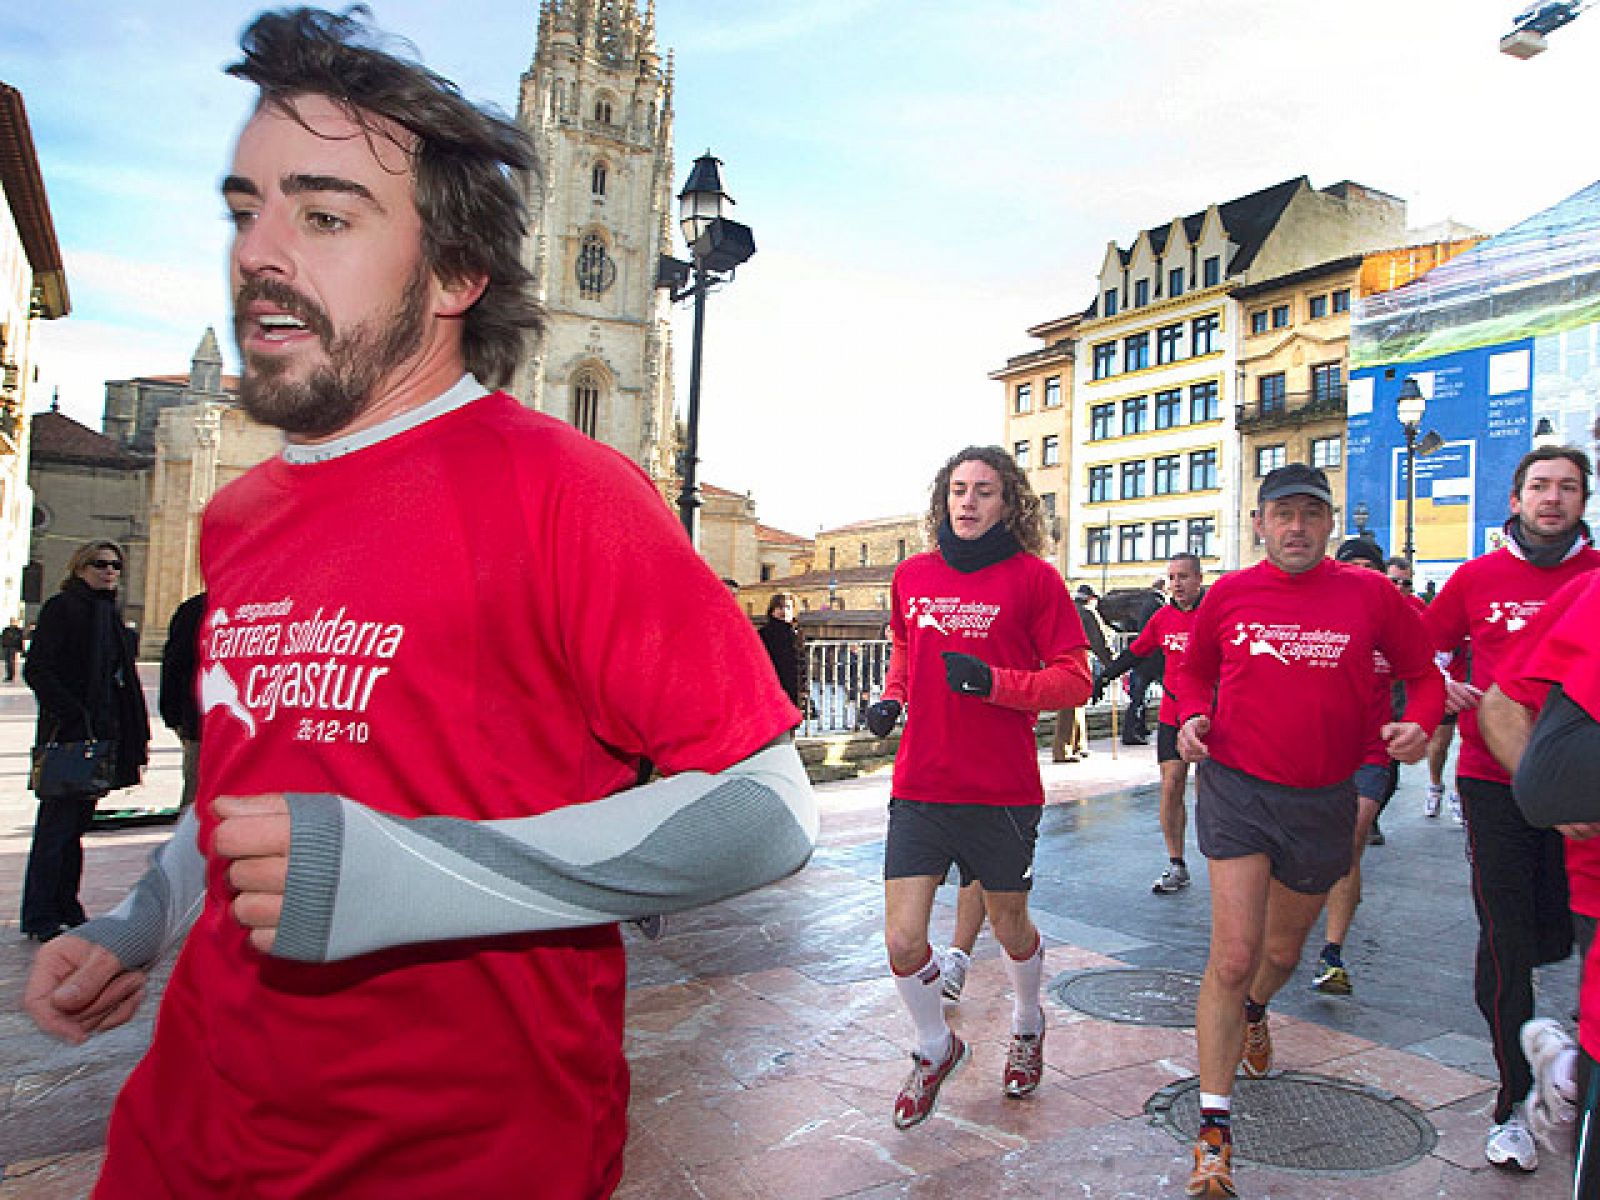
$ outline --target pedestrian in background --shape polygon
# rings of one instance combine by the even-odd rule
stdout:
[[[119,612],[119,587],[126,562],[121,547],[107,540],[83,544],[71,557],[61,589],[42,606],[24,670],[25,680],[37,698],[36,748],[56,743],[108,740],[114,743],[110,790],[137,785],[148,756],[150,729],[134,653]],[[104,789],[70,795],[41,797],[24,883],[21,930],[35,941],[47,942],[88,919],[78,897],[83,861],[81,841]]]
[[[183,787],[180,810],[193,803],[196,792],[201,731],[201,716],[197,692],[198,647],[207,596],[202,591],[182,602],[174,612],[169,622],[167,638],[162,654],[158,709],[165,724],[177,734],[182,748],[182,771]]]
[[[24,642],[23,631],[14,618],[4,630],[0,630],[0,653],[4,657],[5,682],[14,682],[16,678],[16,667],[18,657],[23,648]]]
[[[805,644],[797,623],[797,603],[793,594],[777,593],[770,598],[767,608],[766,622],[758,632],[784,692],[795,706],[804,712],[808,686]]]

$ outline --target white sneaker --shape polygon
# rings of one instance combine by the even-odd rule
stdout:
[[[1561,1153],[1571,1135],[1576,1114],[1575,1103],[1561,1092],[1555,1078],[1559,1074],[1572,1079],[1571,1060],[1562,1070],[1562,1059],[1575,1060],[1577,1051],[1573,1039],[1558,1022],[1547,1018],[1529,1020],[1521,1027],[1520,1040],[1523,1051],[1532,1069],[1534,1081],[1523,1107],[1527,1126],[1537,1141],[1550,1151]]]
[[[1190,873],[1184,865],[1171,863],[1154,883],[1151,890],[1156,894],[1171,894],[1189,886],[1191,881]]]
[[[1424,815],[1428,818],[1437,818],[1440,813],[1444,795],[1444,789],[1442,784],[1429,784],[1424,806]]]
[[[959,1004],[970,963],[970,956],[957,947],[951,946],[940,953],[940,969],[943,980],[941,994],[944,1002],[951,1005]]]
[[[1459,795],[1455,791],[1451,791],[1448,796],[1448,804],[1450,816],[1453,823],[1458,826],[1464,825],[1463,811]]]
[[[1487,1160],[1496,1167],[1512,1168],[1525,1172],[1533,1172],[1538,1164],[1536,1144],[1525,1121],[1522,1105],[1517,1105],[1504,1123],[1492,1125],[1486,1142],[1485,1151]]]

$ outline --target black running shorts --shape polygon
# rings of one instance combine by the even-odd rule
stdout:
[[[1156,743],[1158,764],[1173,761],[1182,761],[1177,746],[1178,726],[1165,722],[1158,722]]]
[[[928,877],[944,878],[952,864],[958,867],[963,883],[976,879],[989,892],[1026,892],[1032,888],[1033,860],[1042,805],[1010,806],[936,803],[891,799],[885,851],[885,878]]]
[[[1301,789],[1268,782],[1208,759],[1197,767],[1195,819],[1198,844],[1207,859],[1228,859],[1263,853],[1270,860],[1272,876],[1291,890],[1309,895],[1321,895],[1350,869],[1357,807],[1355,784],[1349,779],[1327,788]]]

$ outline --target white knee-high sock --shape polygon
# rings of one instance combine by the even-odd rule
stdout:
[[[1013,1033],[1025,1035],[1038,1035],[1045,1025],[1040,1002],[1044,957],[1043,937],[1039,937],[1034,951],[1026,958],[1019,961],[1006,954],[1005,963],[1014,994]]]
[[[941,994],[942,981],[937,959],[930,948],[927,963],[908,976],[894,975],[896,988],[915,1026],[918,1053],[924,1058],[937,1063],[942,1061],[950,1049],[950,1031],[944,1016]]]

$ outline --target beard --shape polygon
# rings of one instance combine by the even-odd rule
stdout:
[[[417,351],[426,329],[428,268],[421,264],[409,280],[395,309],[343,332],[336,331],[325,311],[287,285],[270,279],[247,280],[235,297],[235,333],[245,367],[240,385],[240,403],[252,419],[296,436],[322,437],[344,429],[381,398],[374,394],[383,377]],[[328,360],[303,379],[289,378],[293,363],[271,356],[252,356],[242,347],[246,308],[257,300],[267,300],[302,321],[321,343]]]

